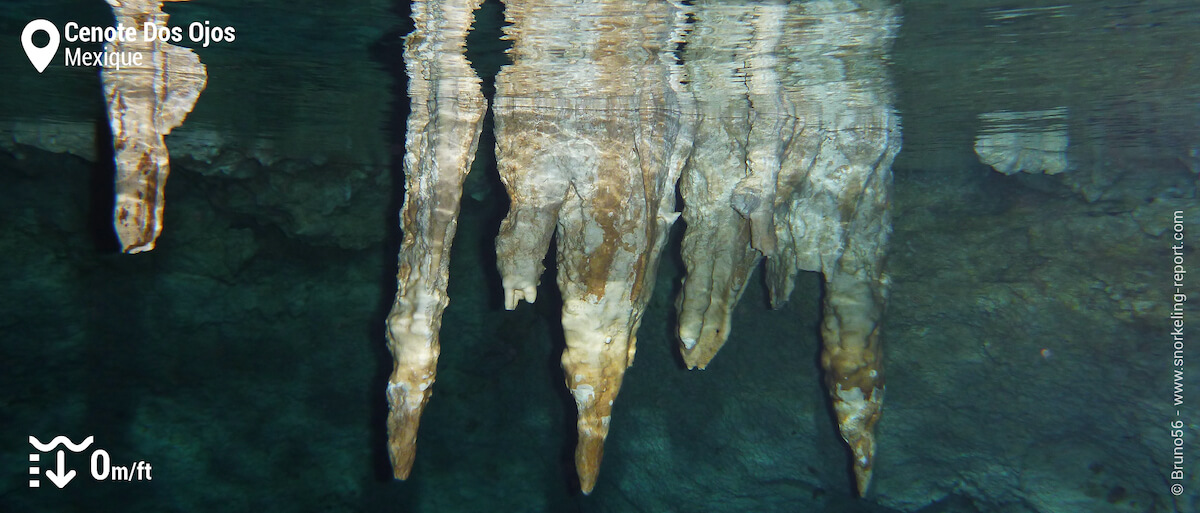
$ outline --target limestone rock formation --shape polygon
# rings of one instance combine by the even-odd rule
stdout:
[[[1010,111],[989,112],[979,115],[981,127],[976,140],[975,151],[981,162],[1008,176],[1019,172],[1057,174],[1070,169],[1067,155],[1069,138],[1067,132],[1067,108],[1061,107],[1047,110],[1014,112]]]
[[[480,88],[480,81],[465,58],[465,39],[472,22],[472,14],[483,0],[416,0],[412,5],[415,28],[406,40],[405,58],[409,80],[408,91],[411,103],[406,139],[406,153],[404,163],[406,194],[401,216],[403,237],[399,253],[398,288],[395,301],[387,320],[387,341],[395,363],[387,388],[389,448],[395,478],[406,479],[411,471],[420,416],[431,395],[439,352],[438,336],[443,312],[449,301],[446,291],[451,245],[456,229],[463,183],[474,158],[487,105]]]
[[[682,39],[687,15],[679,1],[631,2],[627,0],[511,0],[506,2],[507,36],[512,40],[511,63],[498,74],[495,105],[498,169],[512,202],[496,241],[507,309],[515,308],[521,300],[533,302],[549,243],[557,231],[558,284],[563,298],[562,322],[567,346],[561,358],[567,385],[576,399],[578,438],[575,461],[582,491],[589,493],[595,484],[612,411],[626,369],[634,359],[637,328],[652,291],[659,256],[675,218],[675,185],[691,146],[695,110],[681,84],[681,69],[672,52]]]
[[[169,171],[169,157],[163,136],[181,124],[193,108],[207,81],[206,68],[192,50],[158,40],[145,41],[143,28],[145,22],[166,27],[168,15],[161,11],[162,0],[108,0],[119,25],[138,28],[135,40],[106,42],[105,52],[141,55],[141,65],[131,64],[103,68],[102,78],[112,132],[116,170],[114,225],[122,250],[128,254],[152,250],[161,231],[165,200],[163,194]]]
[[[776,308],[789,298],[797,271],[820,271],[825,277],[822,366],[842,434],[852,450],[860,494],[868,488],[874,454],[873,428],[879,416],[884,391],[878,335],[887,293],[884,259],[890,228],[891,164],[900,146],[899,127],[885,65],[900,15],[894,5],[875,1],[820,0],[807,2],[767,2],[744,4],[708,1],[696,2],[696,38],[688,43],[687,59],[691,84],[704,114],[696,139],[696,154],[680,185],[688,228],[683,251],[689,274],[679,299],[680,335],[685,362],[692,367],[705,367],[728,336],[730,314],[759,256],[767,256],[767,280]]]

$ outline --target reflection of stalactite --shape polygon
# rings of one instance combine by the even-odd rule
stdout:
[[[766,256],[773,305],[780,306],[791,294],[793,276],[800,270],[820,271],[825,277],[822,364],[842,433],[852,450],[861,493],[869,485],[874,449],[873,427],[878,418],[883,392],[878,333],[887,291],[882,265],[890,226],[888,210],[892,161],[899,148],[899,129],[883,64],[899,17],[893,8],[843,0],[737,3],[703,0],[696,2],[696,28],[685,58],[703,118],[697,133],[695,155],[680,184],[688,230],[682,247],[689,274],[678,300],[680,337],[685,361],[690,367],[705,367],[729,335],[730,315],[759,256]]]
[[[1067,156],[1068,143],[1067,120],[1069,111],[1064,107],[1038,111],[1003,111],[980,114],[980,131],[976,138],[975,151],[981,162],[1004,174],[1013,174],[1018,172],[1056,174],[1069,170],[1070,166]]]
[[[585,494],[594,487],[613,406],[626,368],[633,362],[637,329],[653,287],[658,258],[676,214],[674,187],[691,142],[692,111],[688,95],[681,94],[680,69],[671,52],[681,37],[685,16],[678,1],[635,3],[622,0],[579,2],[572,0],[510,0],[506,7],[513,65],[506,67],[497,78],[496,118],[498,167],[513,203],[496,242],[508,309],[515,308],[520,300],[533,301],[551,236],[558,230],[558,282],[563,298],[562,322],[567,344],[561,361],[578,408],[576,466]]]
[[[169,159],[164,136],[183,122],[206,85],[206,69],[192,50],[156,40],[143,41],[143,24],[149,22],[161,27],[166,26],[168,16],[161,11],[162,0],[108,0],[119,25],[138,28],[135,40],[106,42],[105,51],[141,55],[142,64],[103,68],[102,77],[114,142],[116,172],[114,226],[123,252],[134,253],[152,250],[161,231],[164,202],[163,192],[169,172]]]
[[[451,244],[455,233],[464,178],[469,172],[478,144],[486,102],[480,90],[480,81],[465,58],[465,38],[472,21],[472,13],[483,0],[417,0],[412,4],[413,32],[407,37],[405,55],[411,111],[408,120],[404,166],[406,193],[401,219],[403,238],[399,253],[398,290],[388,321],[388,342],[395,364],[387,387],[389,448],[395,478],[406,479],[411,471],[420,416],[430,396],[440,350],[438,338],[442,315],[449,300],[446,292]]]

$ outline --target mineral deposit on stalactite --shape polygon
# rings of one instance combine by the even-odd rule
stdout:
[[[613,407],[626,368],[632,363],[637,331],[644,308],[651,295],[658,259],[670,226],[676,218],[674,188],[690,145],[694,117],[689,95],[681,94],[680,68],[672,54],[682,36],[686,16],[679,2],[612,0],[577,2],[573,0],[510,0],[506,4],[512,63],[498,75],[495,107],[498,168],[512,202],[497,239],[498,264],[503,278],[506,308],[515,308],[521,299],[533,302],[551,237],[557,228],[558,285],[563,297],[562,321],[567,346],[561,358],[567,385],[576,399],[578,438],[575,461],[582,491],[589,493],[595,484]]]
[[[112,131],[116,169],[114,226],[123,252],[132,253],[152,250],[161,231],[164,202],[163,192],[169,172],[169,157],[163,137],[183,122],[206,85],[206,68],[192,50],[172,45],[157,39],[147,42],[141,29],[147,22],[165,28],[168,16],[161,11],[162,0],[108,0],[119,25],[138,28],[135,39],[105,43],[105,52],[141,55],[141,65],[132,64],[103,68],[102,77]]]
[[[1067,154],[1068,143],[1067,124],[1067,108],[1061,107],[1047,110],[1014,112],[1006,111],[984,113],[979,116],[981,127],[976,140],[975,151],[981,162],[1006,175],[1010,175],[1019,172],[1057,174],[1069,169]]]
[[[687,55],[691,86],[705,115],[697,134],[696,154],[681,183],[688,229],[683,252],[689,275],[680,299],[680,336],[687,365],[704,367],[723,343],[729,329],[728,317],[756,260],[753,250],[768,258],[767,279],[774,306],[780,306],[792,292],[794,275],[801,270],[822,272],[825,278],[822,363],[826,381],[843,436],[852,450],[860,494],[869,486],[875,443],[872,429],[879,417],[884,388],[880,365],[879,329],[888,290],[882,264],[891,227],[888,209],[891,183],[891,163],[900,146],[899,129],[884,63],[898,20],[898,10],[884,2],[823,0],[807,2],[766,2],[750,4],[704,1],[695,4],[698,38],[722,41],[730,47],[716,49],[689,43]],[[719,240],[717,252],[701,241]],[[739,19],[743,27],[727,23]],[[728,58],[738,66],[729,70]]]
[[[448,303],[447,286],[451,245],[456,229],[463,184],[476,152],[486,106],[478,78],[465,58],[465,38],[472,21],[472,14],[483,0],[416,0],[412,6],[413,32],[407,37],[405,55],[411,111],[408,120],[404,166],[406,194],[401,216],[403,237],[399,253],[398,292],[387,322],[387,341],[395,363],[387,386],[389,450],[395,478],[406,479],[411,471],[420,416],[431,395],[440,348],[438,336],[443,312]]]

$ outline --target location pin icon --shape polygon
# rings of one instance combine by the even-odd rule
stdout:
[[[24,50],[30,61],[39,73],[43,72],[56,55],[60,39],[59,31],[55,25],[46,19],[38,19],[30,22],[25,26],[22,35],[22,42]],[[39,31],[45,31],[49,36],[49,43],[44,47],[35,46],[33,42],[33,34]]]

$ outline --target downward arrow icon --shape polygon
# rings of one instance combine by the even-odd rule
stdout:
[[[65,467],[65,454],[63,450],[57,450],[57,472],[54,470],[46,470],[47,477],[60,489],[64,487],[76,476],[77,472],[73,470],[68,471]]]

